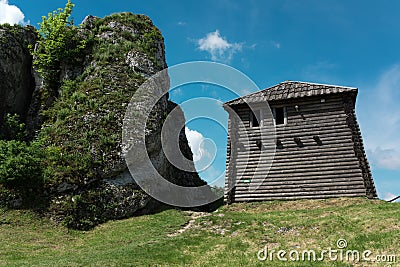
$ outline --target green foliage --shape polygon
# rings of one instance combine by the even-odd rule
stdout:
[[[136,72],[126,63],[126,55],[133,50],[144,54],[159,66],[156,56],[158,45],[163,39],[161,34],[148,17],[129,13],[118,14],[102,19],[94,19],[95,28],[82,30],[73,26],[71,16],[73,5],[69,0],[64,9],[58,9],[42,19],[37,33],[39,40],[35,48],[29,47],[34,58],[34,67],[40,72],[46,83],[38,98],[38,102],[45,107],[40,112],[45,122],[32,143],[24,142],[23,135],[13,135],[20,140],[0,143],[0,202],[7,203],[19,198],[27,199],[24,194],[20,194],[18,190],[40,196],[45,202],[51,199],[56,201],[47,202],[46,211],[55,213],[57,218],[64,217],[66,226],[78,228],[90,228],[113,217],[109,214],[121,208],[121,203],[115,199],[116,195],[107,190],[89,189],[96,181],[116,176],[121,160],[121,128],[126,107],[137,89],[145,80],[144,76]],[[16,117],[11,116],[8,123],[15,133],[23,133],[25,129]],[[68,80],[60,80],[61,68],[73,69],[74,76]],[[63,182],[73,185],[71,191],[61,193],[56,189]],[[121,198],[137,197],[141,192],[135,192],[133,188],[131,193]],[[84,59],[87,64],[75,68]]]
[[[109,31],[112,32],[117,30],[108,26],[108,23],[117,21],[119,23],[132,28],[139,33],[135,34],[127,30],[121,30],[118,34],[118,45],[112,45],[105,43],[99,43],[94,55],[95,59],[107,64],[117,57],[132,50],[136,50],[145,54],[153,61],[157,67],[160,67],[160,62],[158,62],[155,56],[157,50],[159,49],[156,44],[164,41],[161,32],[156,28],[148,17],[144,15],[135,15],[126,11],[125,13],[121,13],[113,14],[102,19],[100,19],[95,22],[98,34]]]
[[[20,122],[20,118],[18,114],[14,114],[12,115],[8,113],[6,116],[2,131],[0,135],[0,139],[13,140],[17,140],[22,141],[26,139],[27,135],[27,134],[24,123]]]
[[[16,40],[22,44],[26,44],[24,43],[28,41],[21,38],[20,32],[21,34],[21,31],[25,30],[31,27],[32,26],[26,26],[25,28],[18,24],[11,25],[8,23],[4,23],[6,24],[0,24],[0,29],[4,29],[15,38],[16,38]],[[3,35],[1,40],[0,41],[1,42],[5,44],[8,42],[7,35]]]
[[[51,86],[58,82],[60,71],[60,64],[66,60],[70,59],[79,54],[82,49],[86,47],[86,41],[80,38],[77,28],[73,26],[73,20],[70,18],[74,4],[69,0],[68,1],[64,9],[60,8],[56,11],[49,13],[47,17],[43,16],[40,24],[38,44],[36,50],[31,47],[31,52],[34,57],[34,65],[47,83]]]
[[[133,71],[125,62],[125,57],[128,52],[135,50],[142,52],[155,60],[156,42],[162,41],[162,35],[147,16],[123,13],[112,15],[103,19],[98,19],[94,21],[95,26],[86,38],[91,40],[85,52],[89,55],[92,62],[84,69],[82,74],[74,79],[62,81],[58,91],[59,95],[55,100],[53,106],[41,113],[46,117],[45,125],[39,133],[39,137],[46,146],[52,147],[50,151],[51,156],[47,155],[44,172],[47,187],[51,187],[63,182],[81,185],[95,179],[108,178],[115,168],[115,162],[120,160],[120,131],[127,104],[136,90],[145,80],[143,76]],[[100,36],[106,32],[113,32],[112,40]]]
[[[155,53],[162,38],[161,34],[146,16],[125,13],[94,21],[95,26],[90,30],[80,30],[74,27],[70,17],[73,5],[69,0],[64,9],[59,9],[43,18],[39,31],[39,42],[35,49],[30,48],[35,60],[34,64],[47,83],[40,96],[40,103],[47,106],[41,112],[44,122],[33,143],[18,142],[2,143],[4,156],[0,163],[2,169],[0,186],[19,187],[26,191],[31,190],[35,183],[42,185],[42,190],[48,193],[47,197],[52,198],[58,192],[54,190],[63,182],[73,185],[75,197],[65,201],[67,207],[57,206],[57,214],[65,217],[65,223],[71,227],[89,228],[103,221],[107,212],[114,211],[119,204],[112,199],[115,196],[108,192],[88,191],[88,186],[99,180],[115,176],[118,170],[117,165],[121,160],[121,128],[126,107],[139,86],[145,81],[145,77],[133,70],[126,62],[126,55],[133,50],[141,52],[158,64]],[[78,68],[81,73],[68,80],[60,80],[61,66],[74,67],[77,61],[84,58],[90,63]],[[19,125],[16,118],[10,124],[17,129]],[[54,207],[49,202],[49,211]],[[16,157],[12,158],[12,153],[16,153]],[[63,204],[64,199],[57,199]]]
[[[115,14],[102,19],[96,19],[94,28],[89,32],[81,31],[74,26],[71,17],[74,5],[68,0],[65,6],[43,17],[38,31],[39,39],[35,48],[29,47],[34,58],[34,65],[45,80],[47,86],[40,97],[41,104],[51,99],[52,105],[42,111],[45,122],[37,137],[46,149],[41,149],[42,157],[41,170],[36,169],[40,179],[45,181],[47,187],[53,187],[64,181],[80,185],[92,180],[106,177],[113,170],[115,162],[120,160],[120,131],[126,106],[137,88],[144,82],[145,78],[131,69],[125,62],[125,57],[128,52],[136,50],[149,56],[155,63],[159,64],[155,58],[158,43],[163,40],[162,35],[147,16],[128,13]],[[21,149],[20,166],[26,166],[28,155],[36,159],[38,155],[32,153],[31,144],[23,142],[25,133],[24,125],[19,122],[17,117],[10,116],[8,125],[13,134],[13,138],[22,142],[17,144]],[[82,55],[90,59],[92,64],[86,67],[81,75],[71,80],[59,81],[62,64],[69,64]],[[101,37],[101,33],[113,31],[112,40]],[[60,93],[57,97],[53,95],[53,90]],[[12,145],[4,142],[3,147]],[[21,169],[19,177],[24,177]],[[23,181],[26,177],[16,179]],[[6,172],[11,171],[5,167]]]
[[[38,143],[33,143],[29,144],[25,142],[13,140],[9,141],[0,140],[0,183],[10,188],[24,189],[35,188],[42,185],[43,179],[42,163],[43,157],[43,151],[41,147]]]

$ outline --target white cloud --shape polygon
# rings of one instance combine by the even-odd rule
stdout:
[[[373,166],[385,169],[389,169],[394,170],[400,169],[400,154],[398,150],[394,149],[383,149],[379,146],[373,150],[369,149],[367,151],[370,156],[370,160]]]
[[[377,84],[368,91],[360,91],[364,94],[368,93],[367,97],[360,94],[361,105],[360,103],[360,119],[368,155],[373,168],[379,168],[396,170],[400,170],[400,107],[398,103],[400,100],[400,65],[395,65],[382,74]]]
[[[281,47],[281,44],[279,42],[273,41],[271,42],[274,47],[278,49],[282,48]]]
[[[188,142],[193,154],[193,159],[195,162],[200,160],[203,156],[205,153],[203,152],[205,152],[202,146],[202,142],[203,143],[205,139],[203,135],[200,133],[194,130],[192,130],[187,127],[185,127],[185,133],[188,140]]]
[[[217,106],[217,108],[222,108],[224,101],[222,101],[222,100],[218,98],[219,99],[216,99],[215,103]]]
[[[251,90],[250,88],[243,88],[245,89],[241,89],[241,91],[240,91],[242,95],[247,95],[255,92],[253,91],[255,90]]]
[[[384,200],[389,201],[397,197],[398,196],[390,192],[385,192],[384,195]]]
[[[220,187],[224,187],[225,181],[225,170],[221,170],[214,167],[215,166],[210,166],[210,167],[205,170],[205,171],[201,173],[201,177],[210,185],[215,185]]]
[[[312,81],[323,83],[334,84],[337,79],[334,75],[339,66],[333,63],[326,61],[318,61],[304,67],[301,74],[302,79]]]
[[[178,88],[174,88],[171,92],[172,96],[176,97],[178,96],[182,96],[183,94],[183,92],[181,88],[179,86]]]
[[[249,49],[253,49],[252,50],[256,49],[257,45],[258,44],[253,44],[249,46]]]
[[[25,17],[23,13],[17,6],[8,4],[8,0],[0,0],[0,24],[8,23],[12,25],[15,24],[25,24],[24,19]]]
[[[238,43],[229,43],[225,38],[221,36],[218,30],[214,32],[209,33],[203,38],[197,40],[198,48],[199,50],[208,52],[211,56],[211,60],[215,61],[230,62],[234,54],[242,49],[242,44]]]
[[[193,160],[197,171],[200,173],[208,169],[214,162],[216,155],[217,149],[214,141],[208,138],[206,138],[199,132],[192,130],[185,126],[185,133],[187,137],[189,145],[192,151],[193,155]]]
[[[398,102],[394,103],[400,96],[400,65],[395,65],[382,74],[376,87],[377,94],[382,102],[390,104],[398,104],[396,103]],[[395,96],[397,99],[394,99]]]
[[[193,154],[193,158],[195,166],[200,175],[204,180],[210,184],[216,184],[219,186],[224,186],[224,170],[220,170],[216,168],[213,164],[215,157],[216,147],[210,143],[210,139],[206,138],[199,132],[185,127],[185,132],[188,142]]]

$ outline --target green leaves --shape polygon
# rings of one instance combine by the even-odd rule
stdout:
[[[26,142],[13,140],[9,141],[0,140],[0,183],[6,186],[16,188],[23,188],[27,189],[38,186],[42,181],[42,160],[43,156],[41,147],[36,143],[27,144]]]
[[[10,115],[12,114],[7,114],[5,118],[5,120],[3,128],[1,132],[0,133],[0,139],[11,140],[17,140],[22,141],[26,139],[27,135],[26,129],[25,128],[25,124],[20,122],[20,119],[18,114]]]
[[[34,57],[34,65],[47,83],[51,86],[58,85],[60,72],[61,72],[61,64],[67,59],[71,58],[79,53],[86,45],[86,41],[80,38],[78,30],[73,24],[73,20],[70,18],[71,16],[74,5],[68,0],[68,1],[64,9],[61,8],[48,14],[48,16],[43,16],[41,24],[39,22],[40,27],[38,31],[39,35],[39,39],[36,48],[30,47],[31,52]]]

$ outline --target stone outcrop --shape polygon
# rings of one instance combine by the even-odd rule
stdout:
[[[4,88],[0,78],[1,92],[9,96],[10,101],[0,106],[3,112],[11,112],[13,103],[18,102],[16,109],[23,115],[28,114],[27,124],[46,140],[47,145],[58,149],[57,159],[52,163],[53,173],[45,189],[49,204],[47,211],[57,222],[62,220],[72,228],[87,229],[107,220],[123,218],[157,209],[162,205],[141,190],[130,175],[121,152],[121,139],[122,123],[127,105],[136,90],[147,78],[166,67],[163,37],[147,16],[122,13],[103,18],[89,16],[85,18],[80,29],[83,38],[91,39],[87,47],[80,57],[63,63],[61,67],[60,88],[46,88],[42,80],[32,69],[32,59],[26,49],[12,50],[9,43],[2,48],[13,56],[1,55],[0,59],[1,69],[0,77],[7,77]],[[176,184],[184,186],[197,186],[205,184],[195,172],[187,172],[179,170],[169,163],[162,151],[160,140],[161,127],[165,117],[176,105],[168,100],[167,93],[152,114],[153,125],[146,136],[149,158],[158,160],[156,168],[163,177]],[[186,158],[192,159],[192,154],[183,130],[180,136],[180,147]],[[27,32],[20,38],[34,44],[34,34],[32,30],[24,28],[21,32]],[[26,92],[18,100],[14,99],[16,93]],[[45,125],[43,117],[43,110],[48,110]],[[65,80],[69,81],[69,88],[65,87]],[[185,115],[180,111],[182,121]],[[57,94],[48,93],[50,89]],[[6,30],[3,35],[9,35]]]
[[[3,121],[4,116],[8,113],[13,114],[18,114],[20,118],[25,119],[29,108],[33,92],[35,88],[35,82],[32,71],[32,57],[29,52],[28,45],[34,45],[37,37],[35,30],[31,27],[27,27],[0,25],[0,94],[1,98],[0,105],[0,121]]]

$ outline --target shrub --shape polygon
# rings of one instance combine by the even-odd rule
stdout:
[[[43,170],[42,172],[43,151],[38,143],[33,143],[29,144],[23,141],[12,140],[10,141],[0,140],[0,183],[7,187],[23,191],[28,191],[42,186],[43,182]]]
[[[3,128],[1,132],[0,133],[0,139],[11,140],[18,140],[22,141],[26,139],[27,135],[26,129],[25,128],[25,124],[20,122],[20,119],[18,114],[10,115],[12,114],[7,114],[2,128]]]

